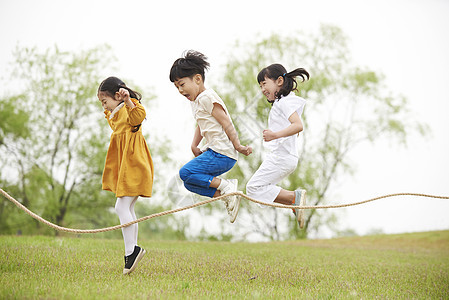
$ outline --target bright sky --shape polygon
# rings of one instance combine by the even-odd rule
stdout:
[[[429,125],[432,131],[428,139],[410,135],[407,149],[388,143],[366,145],[351,152],[351,160],[358,167],[354,177],[341,178],[332,203],[344,203],[362,200],[390,193],[409,192],[449,195],[449,117],[449,93],[447,88],[449,80],[449,0],[387,0],[365,1],[350,0],[286,1],[203,1],[120,1],[100,0],[88,1],[0,0],[0,35],[1,39],[0,58],[0,78],[2,82],[9,77],[6,64],[12,61],[12,50],[17,46],[37,46],[42,50],[56,44],[63,50],[75,51],[107,43],[111,45],[120,65],[119,77],[130,79],[141,86],[150,87],[157,93],[159,104],[145,130],[165,131],[180,151],[179,159],[187,161],[190,157],[191,126],[193,122],[187,101],[179,95],[167,77],[172,63],[185,49],[196,49],[206,54],[211,64],[211,79],[220,80],[212,75],[224,62],[224,54],[236,39],[253,39],[258,34],[263,36],[275,32],[288,32],[296,30],[317,31],[321,23],[337,25],[349,36],[353,57],[359,64],[384,74],[390,89],[407,97],[418,120]],[[353,228],[361,235],[376,229],[389,233],[449,229],[449,200],[408,197],[381,200],[371,204],[339,210],[341,228]],[[178,123],[174,125],[170,116],[175,115]]]

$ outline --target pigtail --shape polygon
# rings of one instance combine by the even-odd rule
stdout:
[[[285,73],[284,77],[288,77],[294,79],[296,83],[295,77],[301,77],[302,80],[300,81],[305,82],[303,81],[308,80],[310,76],[309,77],[309,73],[304,69],[302,68],[298,68],[290,72],[286,73]],[[306,78],[307,76],[307,79]]]
[[[284,77],[284,84],[281,88],[278,93],[278,96],[283,95],[281,96],[286,96],[292,91],[296,91],[297,89],[298,84],[296,80],[296,77],[301,77],[301,82],[305,82],[304,81],[309,79],[310,75],[309,74],[305,69],[301,68],[298,68],[290,72],[286,73],[285,72],[282,76]]]
[[[290,92],[295,91],[297,90],[298,82],[297,84],[296,77],[301,77],[301,82],[305,82],[304,81],[309,79],[310,75],[309,74],[305,69],[301,68],[298,68],[294,70],[293,71],[284,73],[281,75],[284,79],[284,83],[283,85],[277,94],[278,97],[283,96],[287,96]]]

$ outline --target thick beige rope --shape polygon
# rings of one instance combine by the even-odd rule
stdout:
[[[240,192],[235,192],[220,196],[215,198],[211,198],[191,205],[158,213],[146,216],[125,224],[105,228],[89,230],[75,229],[62,227],[46,220],[31,211],[3,190],[0,187],[0,193],[9,200],[32,217],[41,222],[59,231],[63,231],[73,233],[96,233],[116,230],[137,223],[150,219],[186,210],[220,200],[225,197],[235,195],[241,197],[258,204],[277,208],[300,209],[316,209],[339,208],[353,206],[363,204],[374,201],[390,197],[401,196],[415,196],[442,199],[449,199],[449,196],[438,196],[425,194],[411,193],[402,193],[390,194],[358,202],[350,203],[346,204],[332,205],[308,206],[302,206],[300,207],[296,206],[262,202],[252,198]]]

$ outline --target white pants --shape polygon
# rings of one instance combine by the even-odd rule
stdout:
[[[264,160],[258,169],[251,178],[247,184],[246,189],[247,195],[254,199],[268,203],[273,203],[280,192],[281,188],[275,184],[277,184],[296,169],[298,162],[298,158],[286,152],[271,152]]]
[[[123,196],[125,197],[118,198],[115,206],[115,210],[120,220],[120,224],[125,224],[133,221],[137,219],[134,211],[134,207],[137,200],[139,196],[131,196],[133,197]],[[138,231],[138,223],[122,228],[122,232],[124,240],[125,248],[125,255],[127,256],[132,254],[137,243]]]

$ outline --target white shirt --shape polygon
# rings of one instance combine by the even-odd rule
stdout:
[[[279,99],[276,99],[270,111],[268,121],[268,127],[271,131],[276,132],[288,127],[291,123],[288,119],[294,112],[298,112],[300,119],[305,106],[306,100],[297,96],[292,92],[288,95]],[[276,139],[264,144],[272,151],[285,151],[298,158],[298,146],[297,139],[298,135],[295,134],[290,136]]]
[[[201,135],[206,140],[206,144],[201,149],[203,152],[209,148],[216,152],[227,156],[233,159],[237,160],[238,154],[222,126],[212,115],[212,112],[215,102],[221,105],[231,121],[232,126],[234,126],[225,104],[213,89],[208,89],[203,92],[191,103],[192,113],[200,129]]]

